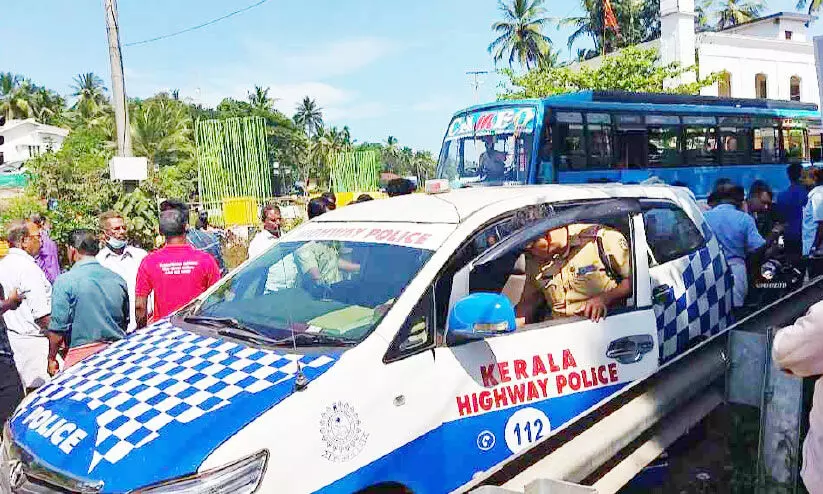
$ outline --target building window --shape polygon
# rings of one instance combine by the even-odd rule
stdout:
[[[801,97],[801,91],[800,87],[801,81],[798,76],[792,76],[790,79],[790,100],[795,101],[800,101]]]
[[[785,30],[785,39],[787,40],[791,40],[793,35],[792,31],[787,30],[786,32]]]
[[[761,99],[766,99],[768,96],[767,75],[761,73],[756,75],[755,79],[756,91],[756,98]]]
[[[731,88],[730,73],[725,71],[720,74],[718,82],[718,97],[731,97]]]

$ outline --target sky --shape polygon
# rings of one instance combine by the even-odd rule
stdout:
[[[389,135],[396,137],[400,145],[437,152],[451,115],[460,108],[494,99],[501,79],[493,73],[481,77],[477,91],[467,71],[494,71],[495,67],[486,47],[494,37],[490,27],[499,17],[497,0],[317,0],[313,1],[269,0],[257,7],[207,27],[164,40],[133,46],[127,44],[192,27],[255,3],[260,0],[118,0],[119,19],[127,95],[145,98],[159,91],[179,89],[181,97],[213,107],[226,96],[244,100],[255,85],[269,88],[276,107],[290,117],[303,96],[313,97],[322,108],[327,125],[348,125],[357,142],[385,141]],[[110,66],[102,0],[0,0],[0,70],[23,74],[37,83],[69,96],[73,79],[78,73],[95,72],[110,86]],[[578,1],[546,0],[549,17],[562,18],[579,14]],[[565,42],[570,31],[553,27],[546,32],[565,56],[570,56]],[[770,0],[764,13],[794,9],[795,0]],[[823,34],[823,22],[816,22],[809,31],[814,35]]]

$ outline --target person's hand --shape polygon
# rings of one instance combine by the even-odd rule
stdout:
[[[598,322],[606,317],[607,311],[607,306],[602,296],[595,296],[586,301],[581,309],[576,312],[594,322]]]
[[[6,310],[16,310],[22,303],[25,298],[25,294],[21,294],[15,287],[11,292],[5,300]]]
[[[59,372],[59,364],[56,358],[50,358],[48,361],[48,372],[50,376],[53,376]]]

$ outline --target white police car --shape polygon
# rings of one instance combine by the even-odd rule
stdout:
[[[689,192],[683,189],[658,186],[552,186],[477,188],[432,195],[414,195],[344,207],[297,228],[269,251],[245,264],[178,315],[141,331],[76,365],[24,400],[4,430],[3,483],[18,491],[230,493],[338,491],[400,487],[416,492],[446,492],[507,457],[548,436],[564,423],[588,411],[730,323],[731,277],[717,243]],[[621,231],[631,245],[632,295],[598,324],[581,318],[550,319],[516,328],[512,303],[525,279],[520,256],[526,242],[556,227],[579,222],[598,223]]]

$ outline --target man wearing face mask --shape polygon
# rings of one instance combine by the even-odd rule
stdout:
[[[267,204],[263,209],[261,216],[263,223],[263,230],[257,233],[249,245],[248,252],[249,258],[253,258],[266,251],[278,241],[281,234],[281,212],[279,207],[275,204]]]
[[[103,266],[121,276],[127,282],[130,307],[128,329],[129,333],[136,328],[135,309],[136,298],[135,291],[137,272],[141,262],[147,256],[147,252],[140,248],[128,245],[127,238],[128,232],[124,218],[119,212],[109,211],[102,214],[99,219],[104,245],[96,257],[98,262]],[[148,307],[150,308],[154,305],[149,301]]]

